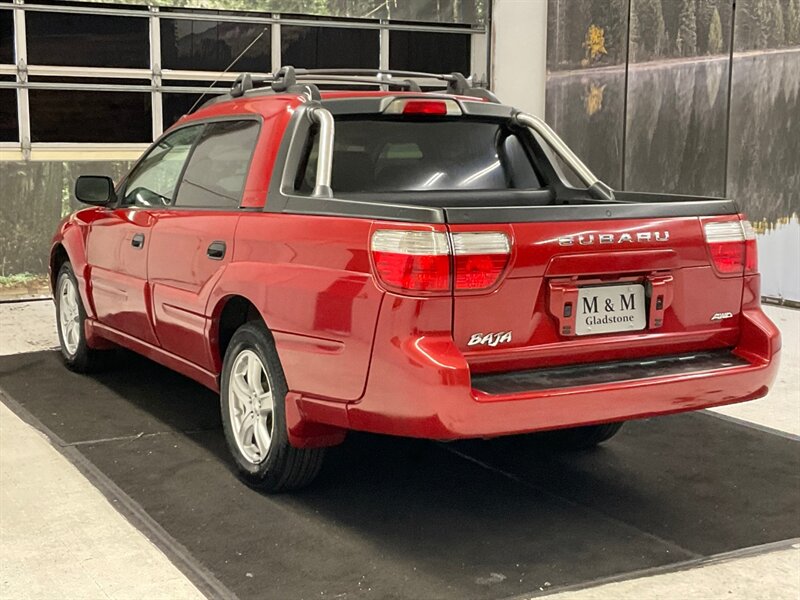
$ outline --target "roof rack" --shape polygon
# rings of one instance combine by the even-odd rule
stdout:
[[[299,93],[307,95],[310,99],[319,100],[321,96],[317,84],[349,84],[382,86],[386,89],[397,88],[414,92],[422,92],[419,80],[434,80],[441,83],[444,89],[435,93],[441,93],[476,97],[499,103],[497,97],[487,89],[473,85],[462,73],[439,74],[423,72],[379,69],[297,69],[291,66],[284,66],[274,73],[261,77],[254,77],[248,73],[242,73],[236,79],[229,93],[209,101],[205,105],[226,99],[241,97],[251,90],[266,88],[273,93]]]

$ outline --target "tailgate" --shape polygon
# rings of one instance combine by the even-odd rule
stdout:
[[[456,344],[466,356],[474,372],[493,372],[674,354],[734,346],[738,338],[745,250],[744,234],[733,250],[741,253],[741,270],[727,268],[725,261],[730,257],[712,245],[716,231],[744,231],[738,214],[719,217],[682,216],[668,218],[495,223],[479,225],[461,223],[448,225],[452,235],[477,232],[503,232],[509,239],[510,254],[504,273],[489,291],[454,291],[453,333]]]

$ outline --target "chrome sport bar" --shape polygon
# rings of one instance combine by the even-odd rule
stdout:
[[[603,182],[583,163],[557,134],[540,118],[526,113],[518,112],[511,118],[516,124],[526,127],[539,135],[568,166],[574,171],[589,190],[592,195],[599,199],[614,200],[613,190]]]
[[[593,196],[601,200],[614,200],[614,195],[612,189],[598,178],[592,172],[572,151],[564,142],[541,118],[525,113],[516,113],[512,118],[513,123],[527,128],[539,135],[568,166],[575,172]],[[316,182],[312,196],[329,198],[333,196],[331,181],[335,128],[334,119],[330,111],[320,106],[311,106],[308,111],[308,115],[312,122],[319,126],[319,144],[316,174]]]
[[[317,106],[309,109],[309,118],[315,123],[319,125],[319,145],[316,175],[316,182],[312,196],[332,198],[331,178],[332,168],[334,133],[334,120],[332,115],[327,109]]]

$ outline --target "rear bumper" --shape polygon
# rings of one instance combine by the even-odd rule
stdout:
[[[676,356],[647,361],[656,365],[609,363],[616,366],[608,372],[594,365],[575,378],[580,385],[571,385],[556,369],[471,377],[467,362],[449,338],[424,336],[393,344],[384,350],[375,352],[364,396],[359,402],[344,405],[307,398],[297,398],[299,413],[307,419],[339,427],[394,435],[440,439],[490,437],[656,416],[751,400],[766,395],[776,376],[779,362],[780,333],[761,310],[743,312],[740,341],[735,348],[726,351],[697,353],[694,362]]]

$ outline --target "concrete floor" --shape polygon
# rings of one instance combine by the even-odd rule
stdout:
[[[37,431],[0,404],[0,598],[198,598],[203,596],[170,562],[164,554],[131,525],[81,473]],[[565,599],[719,598],[800,599],[800,543],[793,547],[740,558],[731,558],[705,566],[623,581],[556,595]],[[800,436],[800,311],[774,307],[764,308],[781,329],[785,343],[777,386],[765,399],[715,410],[720,414]],[[0,355],[47,349],[57,345],[53,304],[46,302],[0,304]]]
[[[715,412],[800,436],[800,310],[768,306],[764,306],[765,311],[781,330],[783,344],[780,370],[772,391],[767,397],[755,401],[742,403],[714,409]]]
[[[196,599],[204,598],[174,565],[141,533],[128,522],[83,475],[56,450],[43,435],[23,422],[0,402],[0,597],[10,599],[114,599],[145,598]]]

